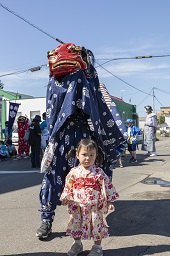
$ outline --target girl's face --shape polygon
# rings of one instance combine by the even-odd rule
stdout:
[[[81,165],[86,169],[87,169],[92,165],[95,163],[96,158],[97,154],[96,156],[96,151],[95,147],[94,149],[89,149],[86,147],[82,146],[79,152],[79,153],[76,154],[76,155],[79,160],[80,164]]]

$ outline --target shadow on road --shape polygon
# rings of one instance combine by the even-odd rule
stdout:
[[[170,237],[169,227],[170,219],[170,215],[168,214],[170,207],[170,200],[135,200],[117,201],[114,203],[116,211],[108,215],[106,219],[109,226],[110,236],[130,236],[142,234],[148,234],[164,236]],[[152,191],[150,195],[152,196]],[[142,193],[139,195],[142,196]]]
[[[24,173],[20,174],[12,174],[0,175],[0,194],[11,192],[17,190],[23,189],[25,188],[34,186],[42,184],[41,183],[43,178],[43,174],[37,173]],[[6,181],[8,180],[8,182]],[[8,176],[8,179],[7,178]]]
[[[66,232],[52,232],[49,236],[49,237],[45,239],[39,239],[44,242],[43,243],[49,242],[50,241],[56,238],[61,238],[66,237]]]
[[[139,246],[123,248],[118,249],[114,249],[104,250],[104,256],[115,256],[113,255],[120,256],[140,256],[149,255],[153,255],[156,253],[161,253],[170,251],[170,245],[159,245],[157,246]],[[17,254],[5,255],[8,256],[64,256],[68,255],[66,253],[58,252],[40,252],[38,253],[33,253]],[[81,256],[87,256],[87,255],[89,252],[90,251],[85,251],[78,255]]]

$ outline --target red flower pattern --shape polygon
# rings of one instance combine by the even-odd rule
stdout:
[[[68,211],[70,214],[70,218],[67,229],[66,234],[74,238],[79,237],[83,239],[88,239],[92,238],[96,241],[104,238],[109,236],[108,228],[105,224],[103,218],[103,213],[107,213],[108,207],[106,202],[112,202],[118,198],[118,194],[110,180],[101,168],[92,165],[87,172],[87,170],[80,166],[72,169],[69,173],[66,178],[66,184],[62,194],[60,200],[67,199],[69,202],[68,207]]]

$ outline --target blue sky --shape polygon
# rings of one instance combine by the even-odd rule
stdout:
[[[60,44],[51,37],[58,38],[67,43],[71,42],[77,45],[83,46],[90,50],[94,53],[96,60],[96,65],[104,63],[106,59],[125,58],[150,55],[155,56],[170,55],[170,34],[169,30],[170,18],[170,0],[143,0],[139,1],[135,0],[88,0],[84,1],[76,0],[69,1],[49,0],[0,0],[0,3],[16,13],[52,36],[52,37],[46,35],[12,14],[0,6],[0,22],[1,26],[0,43],[0,76],[9,73],[29,69],[36,66],[47,64],[47,51],[55,48]],[[144,106],[149,105],[153,106],[153,87],[155,96],[154,101],[155,111],[159,113],[160,107],[170,107],[170,56],[145,59],[137,59],[115,60],[103,65],[104,69],[99,67],[97,69],[100,81],[105,84],[110,94],[117,97],[122,97],[124,101],[129,102],[136,105],[139,116],[145,116],[144,110]],[[4,90],[18,92],[43,98],[46,94],[46,86],[48,82],[48,68],[44,67],[40,71],[34,72],[25,72],[21,74],[0,77],[0,81],[4,83]]]

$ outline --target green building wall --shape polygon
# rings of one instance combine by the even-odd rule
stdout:
[[[2,99],[2,108],[1,117],[0,130],[4,129],[5,127],[5,121],[7,121],[7,109],[6,105],[7,105],[6,103],[7,101],[20,99],[20,95],[16,94],[14,95],[11,93],[7,92],[3,90],[0,90],[0,96],[4,97]],[[2,132],[0,135],[1,139],[3,138]]]
[[[116,98],[112,97],[113,102],[115,103],[118,109],[123,120],[125,121],[129,118],[133,119],[134,120],[134,124],[138,126],[139,124],[139,120],[138,116],[136,112],[136,105],[133,105],[125,102],[121,100],[117,100]]]

